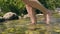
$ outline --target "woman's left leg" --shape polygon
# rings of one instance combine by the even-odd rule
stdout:
[[[31,24],[36,24],[37,22],[37,20],[35,14],[35,9],[30,6],[27,4],[26,7],[27,11],[31,21]]]

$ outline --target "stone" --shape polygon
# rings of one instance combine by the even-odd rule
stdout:
[[[6,20],[10,20],[19,19],[18,15],[16,13],[10,12],[8,12],[2,17]]]
[[[23,18],[28,18],[29,16],[27,13],[26,16],[25,14]]]

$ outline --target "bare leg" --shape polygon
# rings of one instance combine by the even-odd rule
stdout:
[[[45,23],[48,24],[50,24],[51,16],[51,12],[50,11],[46,14],[44,14],[45,19]]]
[[[27,4],[32,7],[40,10],[44,13],[44,15],[46,22],[45,20],[46,24],[49,24],[50,20],[50,11],[43,6],[38,0],[22,0],[26,3],[24,4]]]
[[[37,22],[35,14],[35,11],[31,6],[27,5],[26,6],[27,11],[32,23],[30,24],[36,24]]]

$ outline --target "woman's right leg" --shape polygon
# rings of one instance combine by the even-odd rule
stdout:
[[[46,13],[48,14],[44,14],[45,22],[46,24],[50,24],[51,16],[51,12]]]

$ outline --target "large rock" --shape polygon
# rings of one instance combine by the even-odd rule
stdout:
[[[4,22],[6,20],[2,17],[0,17],[0,22]]]
[[[6,20],[10,20],[19,19],[18,15],[16,13],[10,12],[8,12],[2,17]]]

